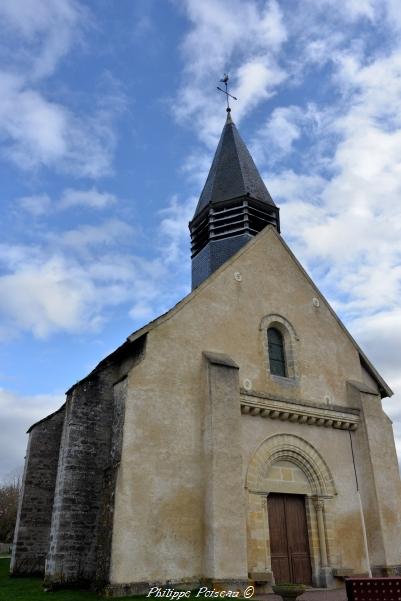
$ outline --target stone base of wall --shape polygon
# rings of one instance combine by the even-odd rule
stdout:
[[[133,595],[147,595],[153,587],[158,587],[162,590],[172,589],[176,591],[195,591],[205,586],[209,591],[217,591],[215,592],[228,591],[239,592],[241,596],[250,583],[246,580],[229,580],[207,579],[195,577],[176,581],[160,582],[149,582],[145,581],[141,582],[121,584],[108,584],[102,591],[103,596],[108,597],[121,597]],[[198,599],[203,600],[212,597],[212,595],[206,595],[201,591]],[[158,599],[153,594],[150,598]],[[186,601],[184,596],[182,601]]]
[[[401,565],[393,565],[391,566],[372,566],[371,571],[372,569],[372,576],[375,577],[384,577],[401,576]]]
[[[56,580],[51,580],[45,576],[43,583],[43,587],[45,592],[51,592],[59,590],[69,589],[73,590],[82,589],[93,590],[93,591],[97,590],[96,583],[89,579],[82,578],[78,578],[74,580],[67,581],[60,578]]]
[[[197,590],[201,585],[201,581],[200,577],[194,577],[192,578],[177,580],[169,580],[168,582],[154,581],[145,581],[129,583],[124,583],[120,584],[116,583],[110,583],[103,588],[102,593],[104,597],[121,597],[133,595],[147,595],[152,587],[158,587],[162,590],[172,589],[180,591],[192,590]]]
[[[320,567],[319,572],[319,587],[324,588],[332,588],[334,584],[333,573],[333,572],[332,568],[328,567]]]
[[[22,556],[17,558],[17,559],[11,567],[10,570],[10,576],[17,578],[18,577],[43,576],[44,572],[45,557],[40,555],[29,555],[25,552]]]
[[[209,590],[220,591],[229,591],[238,592],[242,595],[244,591],[250,584],[248,580],[224,579],[225,580],[215,579],[207,579],[203,581],[202,586],[207,586]]]

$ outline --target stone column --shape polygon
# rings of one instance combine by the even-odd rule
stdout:
[[[320,586],[327,587],[332,583],[332,571],[328,564],[328,558],[326,540],[326,536],[324,520],[324,498],[320,497],[315,497],[313,500],[316,512],[318,533],[320,554],[320,563],[321,563],[319,572]]]
[[[323,513],[324,505],[324,500],[321,498],[315,498],[314,501],[314,506],[316,511],[318,531],[319,543],[320,553],[321,567],[327,567],[328,564],[327,551],[325,532]]]
[[[232,359],[226,355],[205,352],[206,365],[204,425],[203,436],[205,497],[204,502],[204,534],[203,577],[215,587],[229,588],[233,590],[244,590],[247,581],[246,522],[246,512],[245,495],[242,471],[239,382],[238,367]]]

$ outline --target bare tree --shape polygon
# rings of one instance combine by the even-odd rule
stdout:
[[[18,501],[21,484],[20,470],[17,470],[8,475],[6,479],[0,484],[0,542],[8,543],[12,543],[17,513]]]

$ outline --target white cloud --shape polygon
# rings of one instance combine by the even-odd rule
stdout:
[[[313,132],[316,134],[321,126],[322,115],[313,103],[304,108],[293,105],[274,109],[264,125],[259,129],[251,145],[253,155],[256,162],[265,163],[272,165],[276,163],[294,151],[294,145],[306,132],[309,136]]]
[[[401,393],[400,365],[401,349],[401,310],[399,301],[394,308],[387,310],[383,310],[367,317],[362,315],[353,320],[353,330],[355,335],[373,359],[383,371],[383,375],[391,380],[393,385]]]
[[[119,240],[121,246],[126,246],[126,241],[135,237],[135,229],[130,225],[118,219],[115,218],[106,220],[97,225],[92,225],[84,224],[70,230],[66,230],[60,234],[53,234],[48,236],[48,239],[64,247],[68,247],[76,253],[86,250],[90,247],[96,247],[104,249],[110,245],[115,246]]]
[[[63,330],[77,333],[83,324],[86,329],[96,327],[98,323],[96,290],[92,282],[85,277],[85,272],[76,265],[69,263],[62,257],[56,256],[44,260],[39,264],[27,263],[14,273],[1,276],[0,281],[2,292],[0,303],[0,312],[6,316],[5,334],[14,325],[18,324],[18,329],[25,331],[31,331],[37,338],[43,338],[56,331]]]
[[[17,39],[19,38],[35,52],[29,52],[17,42],[13,54],[13,59],[17,61],[21,67],[29,71],[29,78],[33,79],[50,75],[54,70],[58,62],[70,49],[74,39],[76,40],[84,22],[86,10],[75,0],[53,0],[49,2],[45,0],[3,0],[0,4],[0,15],[2,32],[4,36],[9,33]]]
[[[330,11],[332,15],[352,22],[362,18],[365,18],[371,21],[374,21],[377,14],[380,3],[376,0],[347,0],[347,2],[336,2],[336,0],[308,0],[305,4],[309,4],[313,9],[327,14],[327,11]],[[385,1],[381,0],[384,5]],[[305,9],[308,10],[309,7]]]
[[[142,320],[146,321],[151,319],[153,315],[152,307],[149,303],[141,302],[136,302],[130,310],[128,315],[134,320]]]
[[[107,192],[99,192],[96,188],[92,188],[88,190],[67,189],[64,191],[60,200],[60,204],[61,208],[68,208],[76,206],[84,206],[94,208],[102,209],[116,203],[117,199],[115,195]]]
[[[272,144],[284,154],[291,152],[295,141],[300,138],[301,132],[299,122],[302,118],[303,114],[299,107],[282,107],[274,110],[264,130],[258,133],[258,138],[263,134],[265,149],[267,144]]]
[[[398,301],[401,290],[401,210],[399,201],[401,190],[401,114],[398,108],[401,95],[401,50],[397,47],[387,56],[365,62],[359,54],[341,52],[334,56],[335,66],[332,83],[341,91],[343,99],[336,108],[326,113],[315,133],[309,126],[307,134],[315,136],[315,144],[309,147],[307,159],[301,163],[306,172],[299,175],[286,170],[267,179],[274,198],[286,202],[282,207],[283,231],[289,233],[297,250],[308,264],[326,272],[323,283],[330,291],[343,315],[353,319],[358,313],[366,316],[378,311],[391,309]],[[272,134],[274,144],[279,129],[275,115],[284,115],[284,139],[287,133],[286,150],[291,149],[294,138],[298,140],[305,134],[300,115],[307,112],[300,107],[292,108],[289,116],[286,108],[280,107],[272,115],[267,134]],[[325,149],[320,142],[322,137],[329,142]],[[317,184],[314,190],[310,190],[310,183]]]
[[[240,121],[242,117],[258,105],[261,101],[265,100],[274,94],[275,87],[284,81],[286,75],[270,57],[262,57],[249,60],[237,68],[235,87],[233,89],[233,93],[238,99],[238,103],[235,103],[235,115],[236,121]]]
[[[183,173],[194,186],[199,194],[205,183],[211,164],[213,157],[213,152],[202,152],[194,151],[185,158],[180,172]]]
[[[112,157],[115,144],[115,136],[113,132],[113,121],[121,106],[117,103],[115,109],[100,107],[89,117],[81,118],[60,104],[48,101],[40,92],[26,87],[26,83],[19,77],[0,71],[0,134],[4,141],[2,151],[3,156],[10,159],[21,169],[31,169],[46,166],[90,177],[97,177],[110,173]]]
[[[34,162],[45,163],[58,159],[66,153],[67,149],[66,145],[68,113],[59,105],[46,101],[39,92],[24,88],[24,84],[21,78],[0,71],[0,131],[3,137],[10,140],[10,144],[6,150],[16,162],[20,162],[23,166],[30,167]]]
[[[12,161],[23,170],[37,169],[45,166],[54,169],[94,178],[110,173],[115,144],[114,121],[125,105],[124,97],[112,77],[106,78],[90,113],[81,114],[55,99],[54,91],[51,101],[43,89],[43,83],[56,69],[61,58],[78,45],[84,28],[89,26],[89,12],[76,0],[55,0],[51,3],[44,0],[27,0],[23,2],[4,0],[0,5],[0,34],[8,40],[9,54],[0,56],[3,60],[0,64],[0,137],[2,141],[2,156]]]
[[[51,210],[52,204],[50,197],[46,194],[42,194],[36,195],[22,197],[16,200],[16,204],[20,205],[23,209],[32,215],[37,217],[48,214]]]
[[[192,30],[187,34],[183,43],[183,52],[189,61],[186,68],[198,77],[206,75],[212,71],[223,68],[227,60],[234,51],[251,55],[279,49],[287,37],[280,8],[276,1],[265,2],[260,5],[253,1],[244,3],[239,0],[206,0],[201,3],[194,0],[185,0],[183,4],[186,13],[193,26]]]
[[[277,85],[285,79],[285,73],[277,64],[275,56],[287,38],[287,34],[279,4],[273,0],[261,4],[251,1],[244,3],[239,0],[207,0],[200,2],[193,0],[185,0],[182,5],[192,25],[182,44],[182,54],[185,60],[183,82],[174,104],[174,112],[178,120],[185,121],[193,119],[202,140],[213,147],[221,128],[221,115],[223,100],[210,90],[210,80],[214,77],[217,81],[229,67],[233,94],[239,97],[239,101],[236,105],[236,117],[237,121],[254,107],[274,92]]]
[[[188,198],[184,203],[174,196],[167,207],[159,212],[162,217],[160,225],[160,230],[162,237],[162,253],[165,257],[166,264],[174,263],[178,264],[189,256],[189,234],[188,223],[193,217],[198,198],[194,197]]]
[[[2,293],[0,300],[0,311],[2,322],[0,334],[4,338],[10,338],[22,332],[30,332],[38,338],[44,338],[58,331],[73,332],[96,330],[102,324],[108,309],[128,300],[138,274],[132,259],[125,255],[125,249],[132,244],[135,229],[119,219],[108,219],[97,225],[84,225],[57,233],[47,233],[33,245],[0,245],[0,261],[3,265],[3,272],[0,278]],[[107,268],[107,281],[101,272]]]
[[[273,196],[278,202],[282,201],[291,203],[290,208],[285,207],[285,217],[289,227],[294,226],[294,230],[290,232],[295,234],[296,230],[296,224],[299,219],[299,214],[294,215],[294,210],[303,212],[307,212],[306,216],[308,221],[314,216],[317,217],[316,210],[314,205],[321,196],[327,184],[327,180],[319,174],[311,173],[298,174],[291,169],[287,169],[279,173],[273,174],[265,173],[264,178]]]
[[[69,188],[65,189],[59,199],[53,200],[46,194],[41,194],[21,197],[14,202],[33,216],[39,217],[56,212],[78,207],[103,210],[117,204],[118,200],[114,194],[107,192],[102,192],[93,187],[85,190]]]
[[[158,252],[152,260],[136,254],[135,244],[138,237],[136,229],[120,219],[108,218],[97,224],[86,224],[56,232],[39,231],[42,238],[32,245],[0,244],[0,263],[3,267],[0,283],[2,294],[0,298],[0,338],[8,339],[27,332],[38,338],[46,338],[58,332],[78,333],[98,330],[116,307],[126,312],[138,325],[166,310],[189,290],[189,245],[188,222],[192,216],[196,199],[192,197],[184,202],[175,196],[160,213],[160,223],[151,235],[153,248]],[[24,201],[31,213],[44,210],[42,197],[38,196]],[[185,285],[170,287],[176,272],[185,273]],[[65,196],[76,202],[87,201],[88,197],[69,193]],[[94,202],[96,206],[110,200],[106,194],[105,198],[94,194]],[[141,232],[140,239],[142,246],[146,239]]]
[[[389,416],[393,423],[393,429],[395,444],[399,463],[401,467],[401,413],[400,409],[401,405],[401,381],[399,380],[395,382],[392,380],[392,389],[397,392],[392,398],[383,399],[382,404],[385,413]]]

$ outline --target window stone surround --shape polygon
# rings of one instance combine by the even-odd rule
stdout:
[[[299,376],[295,348],[299,338],[292,324],[283,316],[279,314],[272,313],[263,317],[260,323],[259,328],[263,337],[263,343],[265,354],[265,359],[267,372],[270,378],[284,384],[293,385],[299,383]],[[284,377],[271,374],[269,357],[267,329],[276,328],[283,336],[286,370],[288,374]]]

